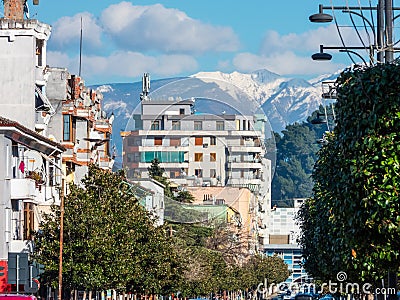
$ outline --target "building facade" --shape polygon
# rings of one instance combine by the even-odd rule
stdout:
[[[267,229],[268,242],[264,248],[264,253],[267,255],[277,255],[283,259],[288,265],[291,274],[287,281],[289,283],[295,282],[299,284],[304,283],[309,279],[307,274],[301,264],[302,260],[302,254],[300,245],[298,245],[297,240],[301,231],[299,226],[296,221],[296,216],[301,206],[305,199],[300,198],[298,199],[292,199],[293,206],[289,207],[274,207],[270,210]]]
[[[41,219],[40,207],[53,204],[60,200],[61,171],[61,153],[66,149],[59,144],[14,121],[0,117],[0,163],[1,167],[0,173],[0,265],[5,267],[4,275],[0,277],[0,292],[11,291],[11,286],[7,284],[7,266],[9,253],[33,253],[32,234],[37,229]]]
[[[123,164],[127,171],[129,178],[148,178],[148,168],[154,158],[158,159],[166,177],[172,182],[182,187],[197,186],[246,188],[256,195],[259,218],[257,225],[259,244],[264,244],[266,221],[264,214],[270,204],[271,164],[269,160],[265,158],[266,151],[264,146],[265,138],[264,126],[265,116],[257,115],[198,114],[194,112],[195,98],[164,100],[152,99],[148,94],[148,77],[146,73],[143,79],[143,92],[141,96],[141,113],[132,117],[135,122],[135,130],[122,132],[123,140]]]
[[[89,164],[97,164],[101,169],[111,170],[113,166],[114,160],[113,154],[110,150],[110,144],[112,129],[113,114],[108,117],[102,106],[103,97],[101,93],[85,86],[84,80],[81,77],[70,74],[66,68],[56,68],[48,67],[47,72],[46,96],[54,112],[50,118],[46,125],[46,132],[51,138],[60,142],[67,150],[63,155],[63,166],[69,182],[73,182],[78,184],[88,171]]]
[[[66,193],[67,182],[77,183],[86,174],[88,163],[94,163],[105,169],[111,169],[113,161],[108,146],[111,134],[112,118],[107,117],[101,107],[102,95],[86,87],[80,77],[69,74],[67,70],[62,68],[51,68],[47,65],[46,54],[47,42],[51,33],[51,27],[37,20],[24,18],[27,4],[25,0],[4,0],[4,17],[0,19],[0,61],[2,68],[0,79],[2,86],[0,92],[0,163],[3,167],[0,171],[0,267],[4,267],[0,274],[0,293],[11,290],[7,277],[10,253],[24,256],[32,254],[32,232],[38,229],[43,211],[49,211],[51,205],[60,204],[60,197]]]

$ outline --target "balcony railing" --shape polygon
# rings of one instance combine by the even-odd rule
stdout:
[[[34,179],[28,178],[23,178],[21,179],[11,179],[10,185],[11,187],[11,199],[26,199],[35,200],[36,198],[36,183]]]

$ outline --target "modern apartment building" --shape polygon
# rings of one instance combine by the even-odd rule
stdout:
[[[133,177],[148,177],[147,169],[154,158],[158,158],[165,171],[165,175],[178,184],[186,185],[225,186],[248,187],[253,190],[258,190],[266,177],[263,159],[265,154],[264,141],[264,134],[259,123],[263,123],[264,119],[259,116],[196,114],[193,111],[195,99],[160,100],[144,97],[141,103],[141,115],[136,117],[136,130],[122,133],[124,154],[123,159],[124,166],[128,168],[128,176]]]
[[[301,264],[302,260],[302,255],[301,248],[297,242],[300,232],[300,228],[296,221],[296,216],[301,206],[305,199],[300,198],[296,199],[292,199],[292,203],[291,207],[274,207],[270,209],[268,225],[268,236],[268,242],[264,248],[264,253],[267,255],[277,255],[283,259],[288,265],[289,270],[291,271],[291,275],[287,280],[288,283],[304,283],[309,279],[307,274]]]
[[[127,170],[129,178],[148,178],[148,168],[154,158],[158,159],[166,177],[179,186],[213,186],[247,188],[257,195],[259,211],[262,215],[270,204],[271,165],[269,160],[265,158],[265,134],[264,129],[265,115],[257,115],[223,114],[218,115],[203,113],[194,113],[195,99],[153,99],[148,94],[147,73],[143,79],[143,92],[141,96],[141,114],[132,116],[135,121],[135,130],[122,132],[123,140],[123,165]],[[264,216],[260,216],[259,229],[261,233],[266,227],[266,220]],[[264,234],[260,233],[260,243],[263,244]]]

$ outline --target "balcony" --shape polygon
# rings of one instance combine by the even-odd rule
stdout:
[[[176,169],[187,168],[189,167],[189,163],[187,162],[172,162],[166,163],[164,162],[159,164],[161,168],[170,169]],[[151,166],[151,162],[147,163],[139,162],[138,167],[141,168],[146,168],[146,169]]]
[[[262,168],[262,164],[259,162],[250,161],[246,162],[234,161],[230,161],[226,164],[228,165],[228,169],[260,169]]]
[[[248,145],[250,146],[243,145],[241,146],[228,146],[229,151],[232,152],[237,152],[254,153],[261,153],[262,151],[262,147],[260,146],[256,147],[258,146]]]
[[[180,151],[185,152],[189,151],[189,146],[163,146],[159,145],[161,146],[139,146],[138,149],[139,152],[156,151]]]
[[[255,178],[229,178],[227,184],[230,185],[261,185],[261,179]]]
[[[103,119],[101,120],[96,120],[94,124],[94,130],[99,131],[105,133],[111,133],[112,129],[112,127],[108,120]]]
[[[36,198],[36,191],[35,180],[28,178],[24,178],[22,179],[11,179],[10,181],[11,195],[11,199],[24,199],[35,200]]]
[[[45,68],[42,66],[36,66],[35,73],[35,83],[38,85],[43,86],[47,83],[46,82],[44,74],[45,76]]]

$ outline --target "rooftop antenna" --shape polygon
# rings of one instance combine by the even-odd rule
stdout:
[[[80,34],[80,45],[79,62],[79,74],[78,72],[79,77],[81,77],[81,73],[82,61],[82,37],[83,33],[82,26],[83,28],[82,23],[82,17],[81,15],[81,19]]]
[[[141,92],[140,97],[141,101],[145,100],[143,101],[149,100],[148,93],[149,95],[150,89],[150,77],[149,73],[144,73],[143,77],[142,78],[142,94]]]

